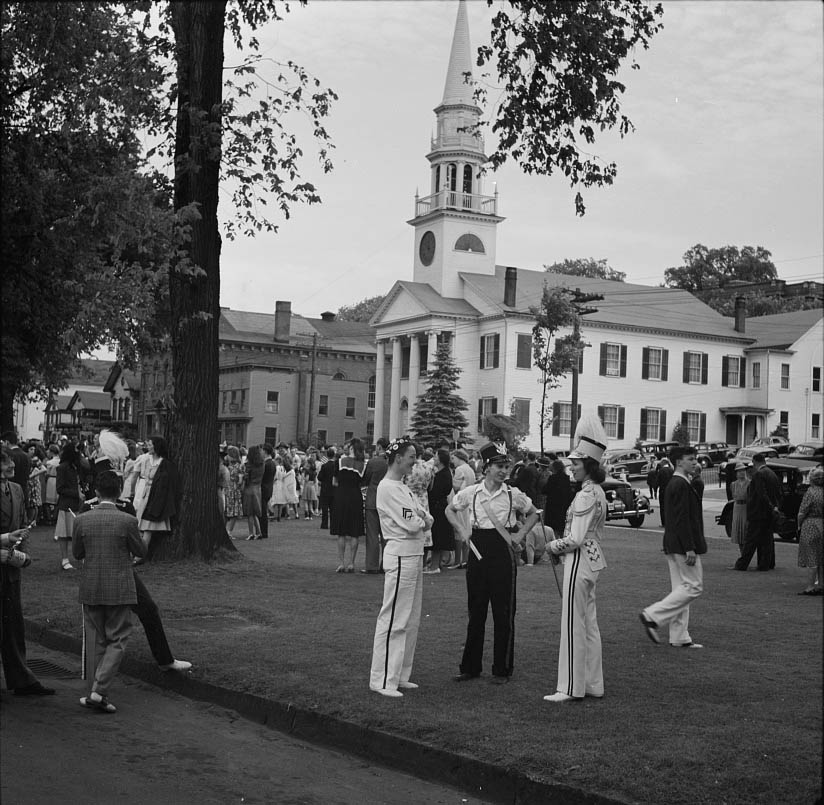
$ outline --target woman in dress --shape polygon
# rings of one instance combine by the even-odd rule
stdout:
[[[298,505],[299,501],[297,490],[297,480],[293,464],[291,459],[287,454],[282,458],[283,464],[282,492],[285,503],[284,508],[286,513],[285,516],[288,520],[290,510],[295,520],[299,519]]]
[[[302,484],[300,497],[303,504],[304,514],[304,519],[311,520],[313,516],[317,514],[317,504],[318,500],[317,487],[317,470],[315,460],[310,457],[304,463],[301,468]]]
[[[144,443],[137,444],[137,457],[132,471],[136,477],[133,504],[139,521],[147,500],[144,496],[145,487],[148,476],[148,464],[152,460]]]
[[[139,472],[136,468],[137,464],[137,456],[136,443],[132,440],[127,440],[127,457],[123,469],[123,488],[121,498],[131,501],[134,499],[137,480],[139,476]]]
[[[220,452],[218,460],[217,487],[218,507],[225,526],[226,496],[230,481],[229,476],[229,471],[224,460],[223,452]]]
[[[331,513],[330,534],[337,537],[338,558],[339,562],[336,572],[354,573],[354,566],[359,544],[359,538],[365,534],[365,526],[361,482],[365,467],[365,455],[362,441],[356,438],[351,441],[347,455],[340,458],[333,481],[334,491],[334,501]],[[349,562],[346,561],[346,552],[349,548]]]
[[[55,444],[50,444],[47,450],[48,457],[45,465],[47,470],[44,500],[48,523],[51,525],[55,524],[58,498],[56,485],[57,471],[60,461],[60,448]]]
[[[27,512],[27,522],[36,522],[40,517],[41,508],[43,505],[43,489],[42,485],[44,476],[47,474],[47,469],[44,463],[36,452],[30,458],[30,471],[28,483]]]
[[[261,539],[260,519],[263,515],[261,487],[264,469],[264,454],[261,448],[256,445],[249,448],[245,465],[245,475],[243,491],[243,510],[246,517],[249,534],[246,540],[256,540]]]
[[[282,454],[277,454],[274,459],[275,463],[275,474],[273,484],[273,490],[270,502],[270,508],[272,509],[276,522],[280,522],[282,517],[286,517],[286,501],[283,484],[285,473]]]
[[[56,478],[57,506],[57,520],[55,526],[54,538],[58,543],[61,555],[61,562],[63,570],[73,570],[74,568],[69,559],[69,547],[72,539],[73,523],[75,516],[80,510],[81,502],[80,481],[84,459],[79,455],[75,446],[72,442],[67,442],[60,453],[60,462],[57,468]]]
[[[824,467],[818,466],[810,472],[809,480],[811,484],[802,499],[797,517],[799,533],[798,566],[810,569],[807,586],[799,595],[824,595],[824,535],[821,518],[824,517]]]
[[[178,471],[175,464],[168,456],[168,447],[165,439],[161,436],[151,436],[149,442],[149,455],[148,470],[144,495],[146,502],[139,523],[142,538],[148,552],[154,534],[160,532],[168,532],[172,530],[173,520],[178,516],[181,491]],[[137,556],[134,564],[142,564],[144,560]]]
[[[449,496],[452,491],[452,474],[449,467],[450,459],[449,451],[445,449],[439,449],[434,457],[434,475],[427,493],[429,512],[433,519],[433,523],[431,528],[432,538],[429,567],[422,572],[428,574],[440,573],[444,554],[448,557],[454,546],[454,532],[445,515]]]
[[[730,532],[730,541],[737,545],[741,556],[746,537],[747,525],[747,514],[746,510],[747,492],[750,482],[747,473],[747,467],[744,463],[740,462],[735,465],[735,475],[736,479],[731,486],[731,491],[733,503],[733,508]],[[728,466],[726,471],[731,472]]]
[[[238,448],[231,444],[226,451],[229,480],[226,492],[225,514],[227,519],[227,531],[231,537],[238,518],[243,517],[243,468]]]

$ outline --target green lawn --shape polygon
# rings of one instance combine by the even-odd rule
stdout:
[[[371,643],[382,592],[382,577],[333,573],[337,563],[333,539],[311,522],[272,523],[273,540],[238,543],[243,559],[212,566],[191,563],[145,566],[140,573],[161,607],[175,655],[193,661],[197,678],[308,708],[519,770],[532,776],[615,798],[648,803],[811,803],[820,795],[822,736],[822,599],[796,596],[804,584],[794,545],[777,544],[777,572],[740,574],[727,570],[737,555],[728,541],[712,539],[705,561],[705,593],[692,608],[691,634],[707,648],[692,652],[652,644],[642,631],[636,613],[668,590],[668,575],[658,535],[610,528],[604,546],[609,568],[601,574],[598,592],[606,691],[605,699],[560,706],[541,701],[554,690],[561,603],[548,565],[519,571],[515,674],[509,686],[491,686],[485,676],[473,683],[453,684],[463,644],[466,615],[464,572],[456,571],[425,577],[422,621],[413,679],[422,687],[398,700],[385,699],[368,691]],[[26,618],[79,636],[81,632],[76,576],[60,570],[57,548],[45,529],[37,529],[32,541],[35,563],[24,573],[23,598]],[[138,627],[129,649],[131,654],[151,660],[143,632]],[[486,671],[491,666],[491,615],[487,631]]]

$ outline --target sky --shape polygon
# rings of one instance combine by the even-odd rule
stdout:
[[[824,245],[824,68],[822,64],[822,4],[813,0],[715,2],[664,2],[663,28],[636,57],[641,70],[624,72],[623,109],[637,129],[623,140],[611,133],[596,142],[593,152],[619,166],[613,187],[584,190],[587,214],[581,219],[574,214],[574,192],[562,177],[525,176],[512,164],[484,178],[485,193],[497,182],[500,213],[507,219],[498,227],[497,264],[535,270],[570,257],[605,258],[631,282],[656,286],[691,246],[760,245],[771,251],[780,277],[788,281],[821,280]],[[311,0],[305,8],[294,3],[283,21],[267,25],[258,35],[264,54],[276,60],[295,59],[339,95],[327,124],[334,142],[334,173],[322,175],[307,141],[306,176],[317,184],[323,204],[293,208],[290,220],[278,219],[279,232],[223,242],[221,305],[240,310],[273,312],[275,300],[291,300],[293,312],[311,317],[388,291],[396,280],[413,278],[413,229],[405,222],[412,217],[414,193],[429,194],[429,163],[424,159],[442,95],[457,7],[457,0]],[[492,12],[483,0],[468,0],[468,16],[473,49],[488,40]],[[224,191],[220,202],[225,213],[231,197]],[[227,65],[234,59],[227,40]]]

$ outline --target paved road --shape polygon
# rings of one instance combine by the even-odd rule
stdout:
[[[83,710],[77,701],[85,692],[85,683],[78,679],[79,659],[30,644],[28,657],[47,661],[74,673],[74,679],[41,675],[42,682],[57,689],[55,697],[17,698],[2,690],[0,733],[1,780],[0,797],[4,805],[147,803],[154,805],[189,805],[276,803],[280,805],[359,805],[436,803],[480,805],[483,800],[333,751],[289,738],[281,733],[244,720],[226,709],[195,702],[122,676],[110,697],[120,710],[113,716]]]

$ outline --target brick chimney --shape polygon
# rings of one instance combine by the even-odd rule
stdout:
[[[321,313],[321,317],[322,321],[327,322],[334,322],[336,318],[336,314],[330,311],[326,311]]]
[[[736,332],[745,333],[746,327],[746,301],[745,297],[739,296],[735,298],[734,317],[734,328]]]
[[[275,320],[274,341],[279,342],[288,342],[290,334],[291,310],[291,301],[276,301],[275,308]]]
[[[504,299],[504,305],[511,307],[516,307],[517,278],[517,269],[514,267],[507,267],[505,274]]]

